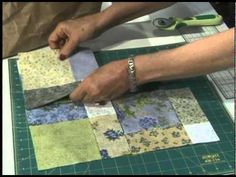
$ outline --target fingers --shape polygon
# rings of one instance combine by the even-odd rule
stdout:
[[[58,42],[59,40],[59,36],[57,35],[58,34],[52,33],[49,38],[48,41],[50,48],[55,49],[59,48]]]
[[[84,103],[100,103],[100,101],[95,101],[95,98],[90,96],[84,89],[79,86],[70,94],[70,99],[75,102],[78,101],[80,101]]]
[[[59,23],[55,29],[51,34],[48,39],[49,46],[53,49],[58,49],[59,47],[60,51],[59,58],[62,60],[66,59],[72,52],[76,47],[78,42],[79,42],[78,37],[76,37],[72,31],[74,29],[69,28],[67,23],[65,22],[61,22],[63,23]]]
[[[74,36],[70,36],[63,46],[62,47],[60,51],[60,55],[65,57],[64,58],[64,59],[68,57],[69,57],[72,52],[77,46],[79,40],[77,38],[76,40]]]
[[[50,35],[48,39],[49,46],[53,49],[61,48],[60,47],[60,40],[61,42],[64,36],[63,34],[62,36],[60,31],[59,33],[60,29],[58,29],[62,27],[58,26],[55,28],[55,29]]]
[[[94,94],[89,92],[85,91],[89,89],[87,89],[83,86],[78,86],[70,95],[70,99],[75,102],[78,101],[80,101],[86,103],[99,103],[101,105],[105,105],[107,100],[103,97],[99,98],[99,96],[93,95]]]
[[[87,92],[83,90],[85,89],[81,88],[83,87],[82,84],[82,83],[78,86],[77,87],[70,95],[70,99],[73,101],[82,101],[87,94]]]
[[[106,105],[106,101],[98,101],[94,103],[98,103],[100,105]]]

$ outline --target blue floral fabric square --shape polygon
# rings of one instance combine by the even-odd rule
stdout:
[[[146,93],[139,93],[134,95],[130,95],[113,101],[114,107],[117,113],[118,118],[124,130],[125,134],[138,132],[143,130],[147,130],[155,127],[166,128],[178,125],[181,123],[176,114],[173,108],[164,91],[160,90],[158,91],[154,91]]]
[[[75,103],[69,102],[70,103],[60,102],[53,102],[55,103],[38,108],[30,110],[26,110],[26,115],[29,125],[33,125],[50,124],[58,122],[74,120],[79,119],[83,119],[88,117],[85,109],[83,104],[79,103]]]

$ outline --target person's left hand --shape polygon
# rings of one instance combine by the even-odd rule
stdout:
[[[86,103],[97,103],[105,101],[111,100],[120,96],[124,93],[129,89],[128,66],[127,60],[121,60],[119,61],[115,61],[105,65],[99,68],[92,73],[86,78],[82,81],[80,85],[70,94],[70,99],[73,101],[80,101]]]

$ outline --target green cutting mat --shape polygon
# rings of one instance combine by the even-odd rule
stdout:
[[[10,84],[12,105],[13,125],[15,164],[15,168],[16,174],[97,174],[218,174],[233,173],[234,169],[234,128],[233,123],[222,104],[217,94],[208,80],[204,77],[199,77],[188,79],[162,83],[153,83],[143,86],[140,90],[145,91],[161,88],[163,89],[189,87],[197,99],[201,107],[207,116],[213,127],[221,141],[212,143],[192,145],[176,148],[155,151],[133,156],[131,155],[110,159],[100,160],[57,168],[43,171],[38,171],[31,137],[25,115],[25,110],[22,89],[16,63],[17,59],[9,60]],[[183,44],[178,44],[154,47],[121,50],[113,51],[95,52],[96,58],[100,66],[112,60],[126,58],[131,54],[135,55],[148,53],[170,48],[174,48]]]

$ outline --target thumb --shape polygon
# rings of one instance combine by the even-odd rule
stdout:
[[[70,37],[65,43],[63,47],[61,48],[60,53],[60,59],[63,60],[69,57],[70,55],[77,46],[79,41],[79,40],[74,39]]]

